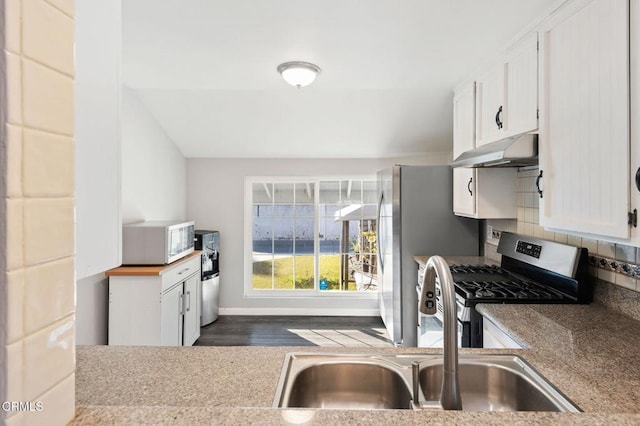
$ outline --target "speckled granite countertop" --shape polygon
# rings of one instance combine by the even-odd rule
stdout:
[[[462,353],[516,353],[526,360],[580,407],[584,414],[447,412],[391,410],[288,410],[271,408],[285,354],[289,352],[343,352],[440,353],[430,349],[402,348],[238,347],[146,347],[82,346],[77,347],[76,400],[77,410],[75,424],[381,424],[519,424],[536,425],[559,424],[640,424],[640,322],[594,303],[590,305],[512,305],[480,304],[477,309],[517,340],[527,345],[527,350],[462,349]]]

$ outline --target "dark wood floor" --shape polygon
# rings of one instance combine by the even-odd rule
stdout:
[[[361,317],[275,316],[220,316],[217,321],[202,328],[200,337],[194,345],[205,346],[312,346],[335,347],[384,347],[393,346],[380,317]]]

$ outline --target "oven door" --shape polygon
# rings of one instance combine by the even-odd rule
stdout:
[[[443,348],[443,323],[437,316],[427,315],[419,313],[419,321],[417,333],[418,339],[418,347],[433,348]],[[457,320],[458,347],[466,348],[467,347],[471,347],[471,327],[469,322],[465,322]]]

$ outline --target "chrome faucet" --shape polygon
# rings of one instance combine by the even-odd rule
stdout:
[[[435,299],[435,278],[439,280],[444,311],[443,316],[444,340],[443,363],[443,371],[440,404],[444,410],[462,410],[462,403],[459,390],[458,369],[458,356],[457,313],[454,284],[449,267],[445,260],[439,256],[432,256],[427,261],[420,303],[420,311],[426,314],[435,314],[435,304],[433,300],[428,305],[428,298]],[[418,379],[419,365],[413,365],[414,372],[413,376],[414,384],[414,397],[417,402]]]

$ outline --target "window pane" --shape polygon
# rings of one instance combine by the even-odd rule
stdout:
[[[274,289],[286,290],[290,290],[294,289],[293,278],[293,268],[294,264],[293,260],[293,256],[285,256],[281,257],[277,257],[274,261]]]
[[[340,198],[340,181],[321,181],[319,184],[319,204],[335,204],[339,202]]]
[[[349,243],[347,246],[347,250],[350,254],[361,250],[360,244],[359,221],[352,220],[348,222],[349,231],[348,233]]]
[[[252,202],[255,204],[271,204],[273,201],[272,197],[273,191],[273,185],[269,183],[254,183],[252,186]]]
[[[312,248],[311,254],[303,255],[296,255],[294,259],[295,263],[295,289],[310,290],[314,289],[314,262],[315,258]]]
[[[294,201],[294,184],[285,184],[279,183],[274,185],[274,204],[287,204],[292,205]]]
[[[315,184],[311,183],[296,183],[295,186],[295,204],[309,204],[313,205],[315,196]]]
[[[272,219],[273,229],[273,238],[276,240],[284,240],[282,239],[293,240],[293,223],[292,218],[288,217],[275,217]]]
[[[320,255],[319,260],[319,281],[326,281],[327,286],[326,290],[340,290],[340,255]],[[323,289],[321,285],[320,287],[321,291]]]
[[[293,254],[293,224],[291,218],[281,218],[273,218],[273,254]]]
[[[342,202],[345,204],[362,204],[362,180],[348,180],[343,182],[342,188],[344,192],[343,193]]]
[[[273,260],[264,256],[260,257],[254,256],[253,265],[252,288],[255,289],[263,289],[268,290],[272,289],[272,276]]]
[[[267,253],[271,253],[272,229],[272,219],[269,217],[254,217],[253,222],[252,239],[254,248],[252,250]]]
[[[377,189],[377,185],[376,181],[363,181],[362,187],[363,189],[362,202],[365,204],[372,204],[377,205],[378,199]]]

